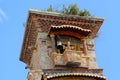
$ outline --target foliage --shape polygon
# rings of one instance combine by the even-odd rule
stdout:
[[[66,14],[76,15],[83,16],[90,16],[91,15],[89,11],[85,9],[84,10],[80,10],[76,4],[71,4],[73,5],[69,5],[67,8],[64,4],[63,7],[61,11],[55,10],[57,11],[53,10],[53,9],[51,5],[50,6],[47,10],[47,11],[51,11],[52,13],[52,11],[59,12]]]
[[[46,10],[52,12],[53,10],[52,5],[50,5],[50,7]]]
[[[90,16],[91,15],[89,11],[85,9],[82,11],[83,10],[79,11],[79,14],[77,15],[82,16]]]

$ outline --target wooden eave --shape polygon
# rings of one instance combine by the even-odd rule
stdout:
[[[84,29],[78,26],[68,25],[62,25],[56,26],[52,25],[50,28],[50,30],[48,34],[50,35],[51,34],[60,35],[64,35],[71,36],[75,37],[79,39],[83,37],[85,37],[92,31],[88,29]]]
[[[39,31],[38,28],[40,27],[36,27],[35,22],[40,22],[41,22],[41,25],[42,24],[45,22],[47,23],[48,21],[50,25],[45,26],[47,27],[48,30],[51,26],[52,25],[65,25],[63,24],[68,25],[66,24],[70,25],[82,27],[83,29],[87,29],[91,30],[91,35],[94,37],[98,31],[102,24],[104,20],[103,18],[99,18],[91,16],[82,16],[72,15],[68,15],[60,13],[54,12],[49,12],[45,11],[37,10],[30,9],[28,15],[27,21],[26,23],[26,27],[24,35],[23,43],[20,56],[20,61],[22,61],[27,64],[28,64],[29,66],[32,55],[32,53],[28,47],[31,46],[35,46],[35,42],[36,42],[37,35]],[[33,19],[33,16],[37,17]],[[76,29],[79,31],[81,30]],[[44,31],[46,32],[49,30]],[[33,20],[36,19],[36,21]],[[94,26],[91,25],[94,24]],[[77,31],[76,34],[78,34]],[[41,21],[43,21],[42,23]],[[46,25],[45,23],[44,25]],[[86,31],[85,33],[87,33]]]
[[[36,39],[37,35],[34,36],[34,34],[33,35],[30,34],[34,33],[34,31],[37,32],[36,28],[32,28],[32,26],[34,23],[33,23],[32,16],[33,14],[32,14],[29,12],[27,17],[27,22],[26,21],[25,32],[24,32],[24,38],[23,38],[22,48],[21,48],[20,58],[18,59],[23,62],[26,63],[28,65],[30,64],[30,60],[32,56],[32,53],[31,50],[29,49],[29,46],[32,47],[35,45],[35,40],[32,42],[32,44],[30,44],[31,41],[29,41],[33,39],[33,37],[30,36],[34,36]],[[37,34],[37,33],[36,33]],[[29,45],[29,46],[28,45]],[[31,45],[31,46],[30,45]]]

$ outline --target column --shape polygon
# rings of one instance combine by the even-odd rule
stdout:
[[[56,51],[55,44],[55,35],[54,34],[50,34],[50,36],[52,44],[52,51],[55,52],[56,52],[55,49]]]
[[[87,48],[86,43],[86,39],[82,39],[83,47],[83,52],[86,56],[87,54]]]
[[[43,74],[42,70],[30,70],[30,72],[29,72],[27,77],[28,79],[29,80],[41,80]]]
[[[86,66],[90,67],[89,66],[89,57],[87,47],[86,42],[86,38],[84,38],[82,39],[83,47],[83,52],[85,56],[84,57],[86,60]]]

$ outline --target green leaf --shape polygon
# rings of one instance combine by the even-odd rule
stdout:
[[[52,12],[53,10],[52,5],[50,5],[50,7],[46,10]]]

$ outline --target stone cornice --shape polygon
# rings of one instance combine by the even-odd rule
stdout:
[[[72,18],[77,18],[85,20],[93,20],[100,21],[104,21],[104,19],[99,17],[91,16],[85,16],[71,15],[65,14],[56,12],[52,12],[46,11],[41,10],[29,9],[29,13],[36,14],[46,15],[55,16],[63,17]]]

